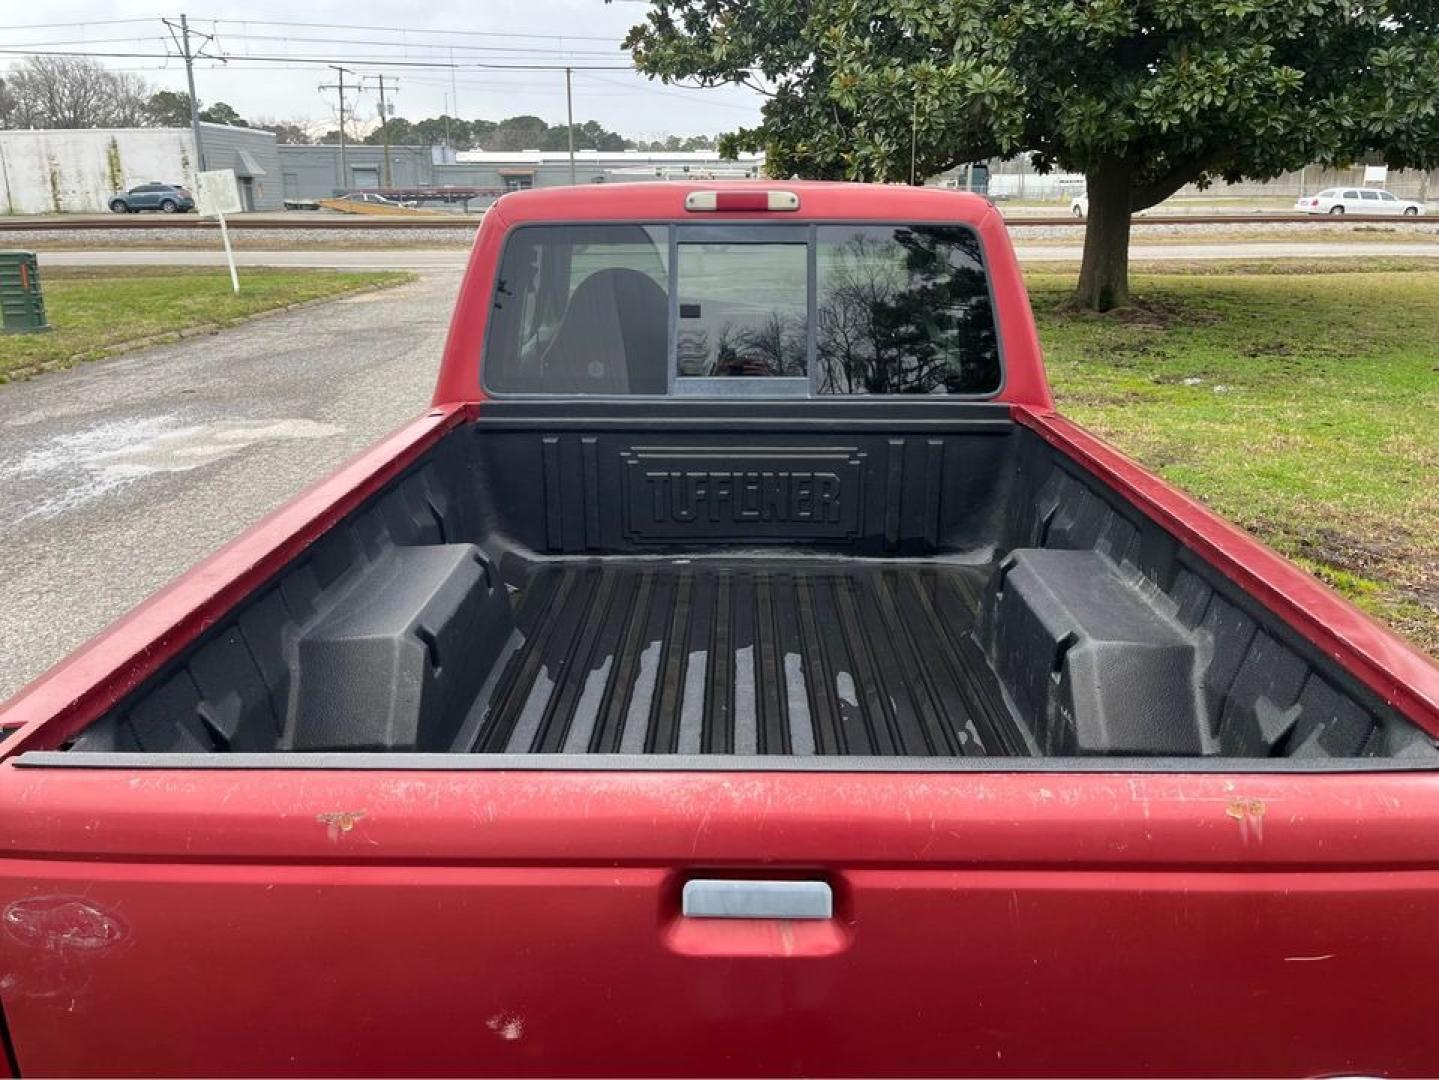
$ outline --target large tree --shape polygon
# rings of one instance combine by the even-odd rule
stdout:
[[[158,127],[189,127],[191,122],[190,109],[190,99],[188,94],[169,90],[161,90],[150,95],[144,106],[145,119],[148,124]]]
[[[771,175],[889,181],[928,176],[963,162],[1030,151],[1037,166],[1084,172],[1091,201],[1077,301],[1102,311],[1127,302],[1130,216],[1191,183],[1265,179],[1312,162],[1342,164],[1374,152],[1395,167],[1430,167],[1439,162],[1439,0],[1099,0],[652,0],[646,19],[625,40],[641,70],[666,82],[751,83],[768,94],[761,125],[726,136],[722,148],[765,150]]]
[[[499,122],[487,136],[483,144],[483,149],[511,151],[540,149],[549,126],[542,118],[532,115],[520,115],[507,118]]]
[[[31,56],[11,71],[6,78],[7,99],[6,124],[15,128],[76,128],[137,126],[145,121],[148,89],[142,79],[133,74],[108,70],[94,60],[75,56]]]
[[[294,121],[282,121],[271,119],[257,119],[253,126],[260,130],[268,131],[275,135],[277,144],[298,145],[310,145],[314,141],[304,122]]]
[[[204,122],[226,126],[249,127],[247,121],[231,106],[224,102],[216,102],[199,112],[199,119]]]

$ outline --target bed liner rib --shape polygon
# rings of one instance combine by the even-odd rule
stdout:
[[[541,564],[526,576],[516,595],[519,644],[485,702],[478,734],[456,749],[495,753],[590,753],[917,756],[1027,755],[1031,749],[1006,708],[998,682],[970,634],[989,567],[888,560],[580,560]]]

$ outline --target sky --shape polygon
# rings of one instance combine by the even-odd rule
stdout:
[[[761,97],[746,88],[684,89],[653,82],[626,68],[629,59],[619,46],[628,28],[644,18],[645,0],[415,0],[398,4],[390,0],[187,0],[173,11],[163,9],[153,0],[56,0],[43,4],[0,3],[0,71],[22,60],[16,49],[144,54],[100,59],[107,66],[135,73],[157,89],[185,90],[184,66],[161,18],[176,20],[184,9],[193,28],[216,37],[205,51],[226,57],[227,62],[203,61],[196,68],[197,95],[204,105],[224,100],[246,119],[334,126],[337,93],[318,89],[337,78],[324,62],[302,63],[300,57],[339,63],[365,76],[360,94],[349,102],[362,129],[376,121],[380,72],[396,115],[415,120],[444,112],[470,119],[535,114],[553,124],[565,121],[564,71],[476,66],[529,64],[604,68],[573,71],[575,121],[592,120],[632,138],[715,133],[758,123]],[[409,65],[454,63],[456,68]]]

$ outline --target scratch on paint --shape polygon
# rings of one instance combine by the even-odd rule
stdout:
[[[317,822],[327,826],[327,834],[330,842],[338,842],[342,834],[351,832],[359,821],[365,817],[365,811],[355,811],[353,812],[324,812],[316,815]]]
[[[515,1014],[507,1013],[499,1013],[487,1020],[487,1027],[498,1036],[507,1041],[516,1041],[522,1038],[524,1031],[524,1023],[523,1018]]]
[[[1291,956],[1285,957],[1285,962],[1307,962],[1328,960],[1333,958],[1337,954],[1329,953],[1328,954]]]
[[[61,896],[41,896],[15,901],[4,910],[3,924],[8,936],[21,945],[50,952],[92,954],[112,948],[126,937],[126,928],[120,920],[80,898]]]
[[[1264,802],[1258,799],[1240,799],[1232,799],[1226,806],[1225,814],[1239,823],[1243,842],[1247,844],[1252,833],[1256,841],[1263,843],[1263,819],[1266,809]]]

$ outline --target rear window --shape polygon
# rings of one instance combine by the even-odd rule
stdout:
[[[507,239],[490,315],[483,370],[487,388],[498,393],[719,396],[953,394],[983,397],[1000,389],[1001,369],[993,309],[979,240],[970,228],[952,226],[687,224],[524,226]]]
[[[486,379],[491,388],[507,392],[584,394],[664,394],[668,386],[668,239],[665,227],[623,226],[530,227],[516,230],[507,243],[492,305],[485,363]]]
[[[992,307],[977,237],[967,229],[935,226],[893,227],[822,227],[818,229],[817,349],[819,392],[841,394],[956,393],[974,395],[993,391],[999,385],[999,359]]]

